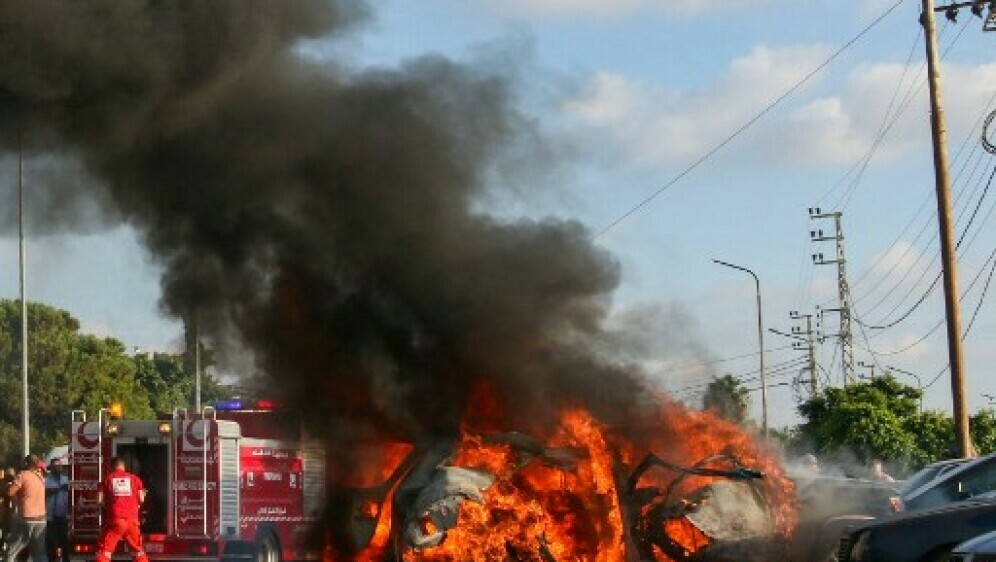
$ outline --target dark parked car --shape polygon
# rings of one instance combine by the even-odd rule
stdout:
[[[935,477],[916,488],[903,493],[904,504],[907,511],[912,511],[937,507],[966,499],[990,492],[996,491],[996,454],[990,454],[963,463]]]
[[[876,518],[891,515],[902,509],[899,493],[893,485],[869,480],[808,474],[790,475],[797,488],[799,523],[790,543],[790,559],[797,562],[824,561],[835,558],[842,530],[849,526],[866,522]]]
[[[959,543],[996,528],[996,500],[985,495],[968,500],[949,504],[934,509],[909,512],[892,517],[854,526],[842,535],[838,552],[838,562],[947,562],[949,554]]]
[[[949,459],[936,462],[928,465],[905,480],[897,484],[899,489],[904,498],[924,487],[927,484],[939,478],[962,465],[974,459]]]
[[[969,540],[955,548],[950,558],[950,562],[989,562],[996,561],[996,531],[994,531]]]

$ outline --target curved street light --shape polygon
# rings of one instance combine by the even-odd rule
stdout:
[[[898,368],[890,365],[886,365],[887,369],[892,372],[898,372],[909,376],[914,378],[917,383],[917,387],[920,393],[919,406],[920,413],[923,413],[923,389],[922,382],[919,376],[909,371]]]
[[[711,260],[717,264],[726,267],[742,271],[754,277],[756,292],[759,358],[760,363],[759,368],[761,379],[762,411],[762,430],[765,440],[769,439],[768,409],[767,390],[768,388],[767,377],[764,365],[763,324],[762,317],[762,304],[759,278],[753,271],[747,268],[717,259]]]

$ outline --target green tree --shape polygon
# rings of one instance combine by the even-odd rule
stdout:
[[[970,431],[971,437],[976,449],[979,454],[985,454],[996,452],[996,412],[992,409],[984,409],[970,417]]]
[[[138,354],[133,358],[137,368],[137,377],[150,396],[152,408],[159,413],[168,413],[179,407],[193,408],[195,402],[196,386],[196,375],[189,370],[183,354],[158,353]],[[220,384],[207,365],[202,369],[201,392],[202,404],[211,404],[219,400],[231,397],[227,389]],[[210,353],[201,356],[211,357]]]
[[[67,312],[42,304],[28,302],[28,362],[29,398],[32,450],[42,453],[53,445],[64,443],[71,411],[81,409],[94,416],[99,408],[119,401],[132,416],[148,416],[152,413],[147,392],[137,380],[135,363],[124,353],[124,346],[116,340],[79,333],[79,322]],[[22,409],[21,346],[19,339],[21,317],[19,300],[0,300],[0,412],[0,457],[9,463],[20,456],[22,445],[21,423]]]
[[[940,411],[927,411],[912,419],[908,425],[910,432],[915,436],[917,448],[911,455],[911,466],[921,466],[948,456],[953,441],[954,431],[954,426],[952,417]]]
[[[714,377],[707,387],[703,399],[703,405],[705,409],[712,410],[725,419],[743,424],[748,420],[749,402],[748,392],[739,380],[732,375],[728,374],[721,377]]]
[[[922,420],[918,410],[921,391],[902,384],[889,375],[868,382],[849,385],[842,388],[828,388],[824,394],[801,404],[798,409],[805,421],[800,427],[800,435],[813,445],[818,455],[833,457],[844,452],[854,455],[860,463],[869,463],[874,457],[909,465],[921,465],[929,455],[918,446],[919,435],[914,431],[928,427],[936,429],[937,423],[932,417]]]

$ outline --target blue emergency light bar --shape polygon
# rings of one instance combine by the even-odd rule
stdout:
[[[221,400],[215,404],[214,409],[217,411],[261,410],[273,410],[277,408],[277,404],[275,401],[262,399],[251,402],[247,402],[240,399]]]
[[[215,411],[233,411],[240,410],[244,409],[244,405],[241,399],[232,399],[230,400],[225,400],[217,402],[214,407]]]

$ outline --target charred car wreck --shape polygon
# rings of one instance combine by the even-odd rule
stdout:
[[[667,462],[653,454],[648,454],[628,477],[621,503],[632,533],[631,542],[635,543],[639,560],[655,560],[654,552],[662,552],[672,560],[761,562],[773,560],[772,549],[777,550],[774,524],[767,501],[755,482],[764,476],[760,472],[743,466],[732,456],[722,455],[706,458],[690,468]],[[639,487],[639,481],[644,474],[655,468],[669,470],[676,475],[666,487]],[[689,476],[713,477],[717,479],[682,497],[676,497],[674,492],[682,481]]]
[[[612,502],[621,514],[625,561],[758,562],[779,559],[784,552],[784,541],[772,540],[776,533],[770,505],[758,483],[764,476],[761,472],[741,465],[732,455],[717,455],[689,467],[673,464],[651,453],[630,471],[617,462]],[[339,516],[347,516],[349,552],[353,555],[369,547],[381,519],[382,501],[391,501],[389,541],[376,560],[418,560],[446,542],[449,534],[461,526],[461,510],[467,502],[487,507],[489,490],[498,485],[516,485],[516,474],[497,474],[484,470],[452,465],[454,446],[437,446],[417,447],[394,469],[387,481],[376,487],[349,491],[330,498],[329,506],[339,506]],[[589,457],[586,450],[574,447],[546,447],[529,435],[513,432],[482,436],[484,443],[508,447],[514,455],[514,471],[520,471],[534,463],[569,476]],[[559,560],[545,533],[538,532],[524,545],[505,543],[505,560],[555,562]],[[688,485],[694,479],[708,482],[702,486]],[[648,483],[667,482],[663,486]],[[656,472],[655,478],[644,478]]]

